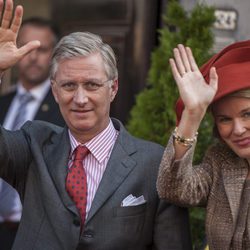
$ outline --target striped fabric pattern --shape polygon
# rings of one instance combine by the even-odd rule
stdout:
[[[91,205],[107,165],[109,158],[118,135],[118,131],[114,127],[112,122],[110,121],[108,127],[89,141],[84,144],[89,150],[90,152],[84,159],[83,164],[87,176],[87,180],[88,188],[87,186],[88,194],[87,198],[86,219],[91,206]],[[76,141],[69,129],[69,136],[71,145],[71,149],[70,158],[68,166],[71,167],[74,159],[73,153],[75,148],[79,145],[84,145]]]

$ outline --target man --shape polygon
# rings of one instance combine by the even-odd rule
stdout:
[[[39,40],[41,45],[38,49],[34,50],[19,61],[17,65],[19,79],[15,89],[6,95],[0,97],[0,121],[5,128],[13,130],[20,128],[23,123],[28,120],[45,120],[63,126],[64,122],[57,104],[54,99],[50,86],[49,72],[50,68],[50,62],[53,49],[58,39],[57,31],[51,22],[42,18],[35,17],[24,20],[18,36],[17,44],[20,47],[32,40]],[[22,206],[18,194],[14,189],[0,178],[0,239],[1,245],[0,249],[6,250],[11,248],[21,216]],[[30,98],[27,103],[23,103],[21,98],[28,94]]]
[[[87,250],[102,250],[191,249],[187,216],[187,211],[159,200],[156,190],[156,180],[159,164],[163,150],[159,145],[134,138],[129,134],[118,120],[109,118],[110,104],[114,99],[118,89],[118,76],[115,57],[112,49],[97,36],[92,34],[79,32],[70,34],[62,39],[56,47],[52,59],[51,77],[52,83],[52,91],[67,125],[64,129],[45,122],[27,122],[20,130],[13,132],[0,128],[0,175],[18,190],[21,196],[23,204],[23,213],[13,249],[58,250],[82,249]],[[15,48],[15,39],[21,20],[22,8],[18,5],[12,23],[10,19],[13,6],[12,0],[6,0],[0,32],[0,72],[16,63],[21,57],[39,46],[39,42],[35,41],[30,42],[19,49]]]

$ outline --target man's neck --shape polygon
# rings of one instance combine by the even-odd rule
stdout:
[[[84,131],[72,130],[74,129],[70,130],[70,131],[72,135],[79,143],[84,144],[89,141],[93,139],[96,136],[105,130],[108,126],[111,121],[109,117],[108,119],[103,125],[102,129],[95,130],[94,128],[88,131]]]
[[[20,81],[22,85],[25,90],[29,91],[34,88],[42,84],[42,82],[37,84],[33,84],[26,82],[22,80],[20,80]]]

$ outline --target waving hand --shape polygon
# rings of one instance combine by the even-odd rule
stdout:
[[[210,70],[210,80],[209,84],[206,83],[196,63],[192,53],[191,49],[182,45],[178,45],[178,47],[174,49],[174,59],[170,59],[170,64],[174,78],[178,87],[180,95],[184,103],[185,108],[184,108],[177,130],[178,135],[181,136],[182,140],[186,140],[185,138],[191,139],[195,140],[200,123],[204,116],[206,112],[207,108],[212,101],[216,93],[218,86],[218,77],[215,69],[213,66]],[[176,143],[176,140],[174,144],[175,150],[175,159],[181,159],[184,155],[188,149],[188,147],[181,143]]]
[[[206,109],[207,107],[212,101],[217,91],[218,79],[215,68],[211,68],[210,73],[210,80],[209,84],[206,83],[196,63],[192,53],[191,49],[182,45],[178,45],[178,47],[174,49],[174,59],[170,59],[170,63],[173,75],[179,90],[180,95],[184,103],[186,110],[195,111],[199,109]]]
[[[0,15],[2,18],[0,29],[0,71],[1,73],[6,69],[12,66],[28,53],[32,50],[37,48],[41,45],[39,41],[32,41],[21,47],[17,49],[16,41],[18,33],[21,23],[23,14],[23,10],[22,6],[17,6],[15,10],[13,15],[13,1],[11,0],[6,0],[4,9],[4,5],[3,0],[0,0]]]

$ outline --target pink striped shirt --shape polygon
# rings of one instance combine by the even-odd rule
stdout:
[[[69,129],[68,129],[71,147],[70,159],[68,165],[71,167],[74,157],[74,152],[75,148],[79,145],[84,145],[88,148],[90,152],[83,161],[83,165],[87,176],[87,184],[88,194],[87,198],[86,219],[91,206],[91,205],[107,165],[109,158],[118,135],[118,131],[114,127],[112,122],[110,119],[109,125],[104,130],[89,141],[84,144],[79,143],[73,136]]]

